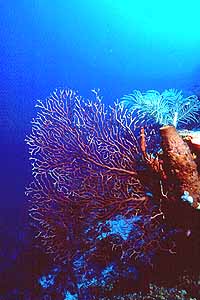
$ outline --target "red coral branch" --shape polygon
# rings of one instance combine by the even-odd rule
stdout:
[[[141,142],[141,150],[143,157],[143,158],[147,164],[155,173],[159,174],[162,180],[166,180],[167,178],[166,174],[163,168],[163,160],[158,157],[158,155],[152,156],[152,155],[147,153],[146,149],[147,147],[146,143],[144,127],[142,127],[141,130],[140,134]]]
[[[32,132],[26,139],[31,157],[34,180],[27,190],[27,194],[30,198],[30,214],[38,229],[38,235],[42,240],[49,252],[53,252],[62,257],[66,257],[73,236],[74,249],[78,246],[84,227],[88,226],[88,220],[93,224],[112,218],[119,214],[129,217],[135,215],[148,213],[148,199],[146,195],[145,188],[141,182],[137,169],[140,152],[140,141],[139,128],[136,124],[134,115],[129,114],[117,103],[110,109],[105,109],[97,92],[94,101],[84,101],[77,93],[70,90],[62,90],[54,93],[45,102],[39,101],[36,106],[40,109],[32,124]],[[76,228],[81,228],[76,234]]]

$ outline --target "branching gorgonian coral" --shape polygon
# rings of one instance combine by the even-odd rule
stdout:
[[[73,256],[77,249],[87,247],[85,233],[94,228],[92,240],[99,235],[97,228],[103,228],[102,222],[110,220],[118,215],[128,218],[139,215],[146,216],[149,220],[159,213],[159,207],[151,203],[146,188],[140,179],[141,168],[140,126],[145,124],[143,119],[139,124],[136,115],[129,112],[116,102],[112,108],[106,108],[102,102],[98,92],[94,91],[94,101],[85,100],[72,90],[67,89],[56,91],[45,101],[38,101],[37,106],[39,110],[37,117],[32,121],[32,132],[26,139],[31,157],[34,180],[27,189],[26,193],[30,199],[30,215],[37,229],[38,236],[44,245],[47,252],[52,253],[62,261]],[[148,127],[146,131],[148,148],[150,152],[158,148],[158,140],[153,127]],[[145,231],[144,224],[140,223],[141,230]],[[85,244],[80,246],[82,236]]]
[[[200,111],[200,102],[197,96],[193,95],[185,98],[182,93],[182,92],[175,89],[170,89],[160,93],[155,90],[148,90],[147,92],[143,93],[135,89],[131,94],[123,96],[121,103],[131,111],[136,110],[141,118],[152,118],[161,125],[174,125],[175,127],[180,126],[198,121],[197,117]]]

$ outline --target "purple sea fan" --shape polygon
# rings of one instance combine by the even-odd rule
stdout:
[[[91,246],[85,237],[88,227],[94,228],[94,242],[99,233],[97,229],[99,223],[114,218],[118,215],[122,215],[127,218],[138,215],[147,215],[151,214],[148,206],[152,206],[145,186],[140,177],[141,160],[140,139],[140,128],[143,121],[137,122],[137,116],[118,103],[109,108],[105,107],[97,91],[93,91],[94,101],[85,100],[76,92],[69,89],[55,91],[46,101],[39,101],[36,106],[39,110],[36,117],[32,122],[32,133],[25,139],[28,145],[32,167],[33,181],[25,191],[30,201],[30,215],[37,230],[37,234],[48,253],[54,253],[54,258],[64,262],[71,260],[77,249],[87,249]],[[155,140],[152,144],[153,136],[150,126],[146,130],[146,136],[152,140],[147,141],[149,145],[157,145]],[[155,215],[159,213],[159,208],[154,210]]]

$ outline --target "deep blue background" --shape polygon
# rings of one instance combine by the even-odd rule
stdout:
[[[136,89],[157,89],[161,91],[166,88],[178,88],[187,90],[198,84],[199,64],[199,52],[200,38],[197,34],[198,20],[192,22],[187,17],[187,8],[181,16],[181,7],[177,7],[177,16],[174,12],[174,8],[169,6],[165,16],[165,7],[160,7],[156,13],[156,7],[147,5],[136,7],[129,1],[120,1],[75,0],[57,1],[25,1],[0,1],[0,139],[1,144],[0,151],[1,166],[0,179],[1,186],[0,217],[0,224],[2,237],[9,233],[6,238],[0,240],[5,244],[20,242],[19,230],[27,219],[27,203],[23,192],[30,179],[30,165],[28,159],[28,150],[24,141],[25,135],[30,133],[31,126],[30,121],[36,113],[34,107],[37,98],[43,99],[48,96],[50,92],[59,87],[69,87],[79,90],[83,96],[88,96],[92,88],[101,88],[105,103],[111,103],[117,98]],[[195,12],[196,8],[192,6],[192,11],[188,11],[188,17]],[[180,22],[187,23],[188,27],[184,27]],[[172,18],[168,13],[173,10]],[[176,28],[175,18],[178,19]]]

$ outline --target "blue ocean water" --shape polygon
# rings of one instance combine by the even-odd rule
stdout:
[[[0,1],[0,128],[1,190],[0,213],[1,242],[0,259],[0,297],[16,289],[16,296],[19,289],[27,291],[30,283],[31,289],[37,281],[38,274],[42,274],[42,266],[46,267],[49,258],[45,256],[34,261],[38,256],[37,248],[34,253],[30,254],[27,245],[33,240],[29,229],[28,204],[24,192],[31,179],[31,171],[28,148],[24,141],[31,130],[31,119],[36,116],[35,105],[37,99],[45,99],[54,89],[68,87],[79,91],[85,98],[90,97],[92,88],[100,88],[104,103],[111,106],[115,100],[137,89],[143,91],[154,89],[161,92],[166,89],[173,88],[181,90],[187,95],[194,93],[200,94],[200,64],[199,53],[200,45],[199,22],[199,2],[194,0],[188,1],[145,1],[99,0],[69,0],[47,1],[32,0],[28,1]],[[25,284],[17,274],[23,265],[24,274],[28,273],[30,277]],[[26,261],[31,262],[30,271]]]

